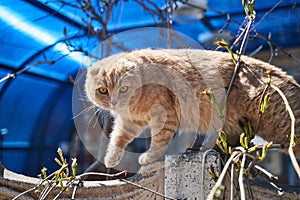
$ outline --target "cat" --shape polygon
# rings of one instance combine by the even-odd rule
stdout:
[[[288,147],[289,139],[285,136],[290,134],[290,127],[291,121],[283,101],[279,94],[270,87],[263,93],[268,78],[266,71],[271,70],[271,83],[281,89],[287,98],[296,118],[296,132],[299,137],[300,103],[298,99],[300,95],[300,88],[294,79],[278,68],[269,64],[253,58],[242,56],[239,70],[231,88],[225,105],[224,100],[235,66],[229,54],[224,52],[192,49],[162,49],[158,50],[142,49],[129,52],[117,54],[103,59],[88,68],[85,85],[85,91],[88,99],[94,104],[102,109],[110,111],[115,120],[104,160],[106,167],[111,168],[117,166],[123,155],[125,147],[147,127],[151,128],[151,144],[149,149],[139,157],[139,164],[144,165],[153,162],[161,158],[176,131],[183,132],[193,131],[205,134],[215,134],[220,129],[224,130],[229,144],[237,144],[242,130],[238,123],[245,118],[252,123],[255,133],[266,140],[279,144],[284,148]],[[270,93],[270,99],[265,112],[259,117],[259,107],[262,97],[265,93]],[[221,108],[225,106],[226,115]],[[213,95],[210,99],[208,93]]]

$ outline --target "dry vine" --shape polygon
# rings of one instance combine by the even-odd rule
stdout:
[[[72,186],[74,186],[72,194],[71,199],[75,199],[76,191],[79,185],[83,182],[83,178],[90,175],[103,177],[107,177],[124,182],[140,189],[148,191],[156,195],[165,198],[163,199],[176,200],[176,199],[167,196],[144,186],[142,186],[126,179],[122,178],[117,178],[128,173],[126,171],[122,171],[118,173],[112,174],[96,172],[88,172],[78,175],[77,174],[77,160],[78,159],[74,158],[70,167],[65,158],[61,149],[59,147],[57,151],[59,158],[54,158],[55,162],[61,167],[59,169],[49,175],[46,174],[47,169],[45,167],[41,170],[43,178],[41,182],[36,186],[25,191],[14,197],[12,200],[16,200],[22,196],[26,194],[31,192],[40,193],[38,197],[39,200],[43,200],[47,199],[51,191],[56,187],[60,187],[61,189],[57,195],[52,199],[55,200],[60,198],[61,194],[65,191]],[[71,170],[71,175],[69,174]],[[42,189],[42,191],[39,190]]]
[[[244,187],[244,183],[245,163],[247,156],[253,161],[248,165],[248,170],[253,166],[268,176],[270,180],[278,178],[270,173],[258,166],[254,164],[257,159],[250,154],[253,152],[250,148],[255,148],[255,152],[258,148],[262,148],[263,152],[261,156],[258,160],[262,161],[266,155],[266,150],[272,147],[272,142],[269,143],[262,146],[256,146],[249,148],[247,143],[243,143],[244,139],[242,139],[243,135],[242,133],[240,141],[242,146],[241,147],[237,147],[233,150],[227,148],[226,137],[224,140],[224,135],[220,134],[220,138],[217,142],[218,147],[224,152],[230,154],[230,158],[227,161],[216,183],[207,198],[209,200],[213,200],[217,191],[221,186],[227,172],[231,164],[231,178],[230,199],[233,199],[233,176],[234,166],[237,164],[238,166],[239,173],[238,180],[240,191],[240,199],[245,200],[246,198],[246,193]],[[242,1],[248,22],[242,32],[237,38],[233,44],[232,47],[236,45],[241,39],[242,41],[238,55],[238,59],[235,58],[231,49],[228,44],[224,41],[217,41],[218,48],[226,48],[230,54],[235,65],[235,67],[229,86],[225,99],[225,103],[226,101],[240,66],[240,60],[245,51],[249,37],[250,32],[256,28],[265,18],[269,14],[283,1],[278,2],[276,5],[267,12],[265,14],[257,24],[251,29],[251,25],[253,24],[256,14],[254,8],[255,0],[250,1],[244,0]],[[295,143],[295,118],[292,110],[286,97],[282,91],[276,86],[271,84],[271,78],[270,73],[272,72],[267,72],[269,79],[266,84],[267,84],[262,94],[261,101],[259,108],[259,120],[268,103],[268,97],[265,93],[268,87],[273,88],[281,97],[285,105],[290,117],[291,121],[290,141],[289,146],[288,152],[292,162],[294,168],[299,178],[300,178],[300,169],[293,151],[293,147]],[[265,38],[269,45],[271,51],[271,55],[269,61],[270,63],[274,55],[272,40],[271,42],[271,34],[269,34],[268,38]],[[277,188],[279,195],[283,191],[275,185],[276,190]],[[274,183],[271,182],[271,183],[274,187]],[[248,139],[249,143],[251,138]],[[237,161],[239,161],[238,165]]]

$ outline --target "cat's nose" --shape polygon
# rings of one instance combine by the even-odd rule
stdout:
[[[112,100],[110,101],[111,105],[115,106],[117,104],[117,100]]]

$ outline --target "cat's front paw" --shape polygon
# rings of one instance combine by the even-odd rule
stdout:
[[[104,159],[104,163],[107,168],[112,168],[118,165],[119,164],[122,157],[124,153],[124,150],[122,150],[116,147],[110,146],[107,151],[106,155]]]
[[[139,160],[138,160],[141,165],[144,165],[152,163],[158,160],[159,160],[159,159],[162,155],[162,153],[160,152],[145,152],[147,153],[143,153],[139,158]]]

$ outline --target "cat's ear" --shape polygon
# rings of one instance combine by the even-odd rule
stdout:
[[[99,74],[99,70],[101,70],[97,67],[93,66],[91,68],[90,66],[87,70],[87,76],[95,76]]]

